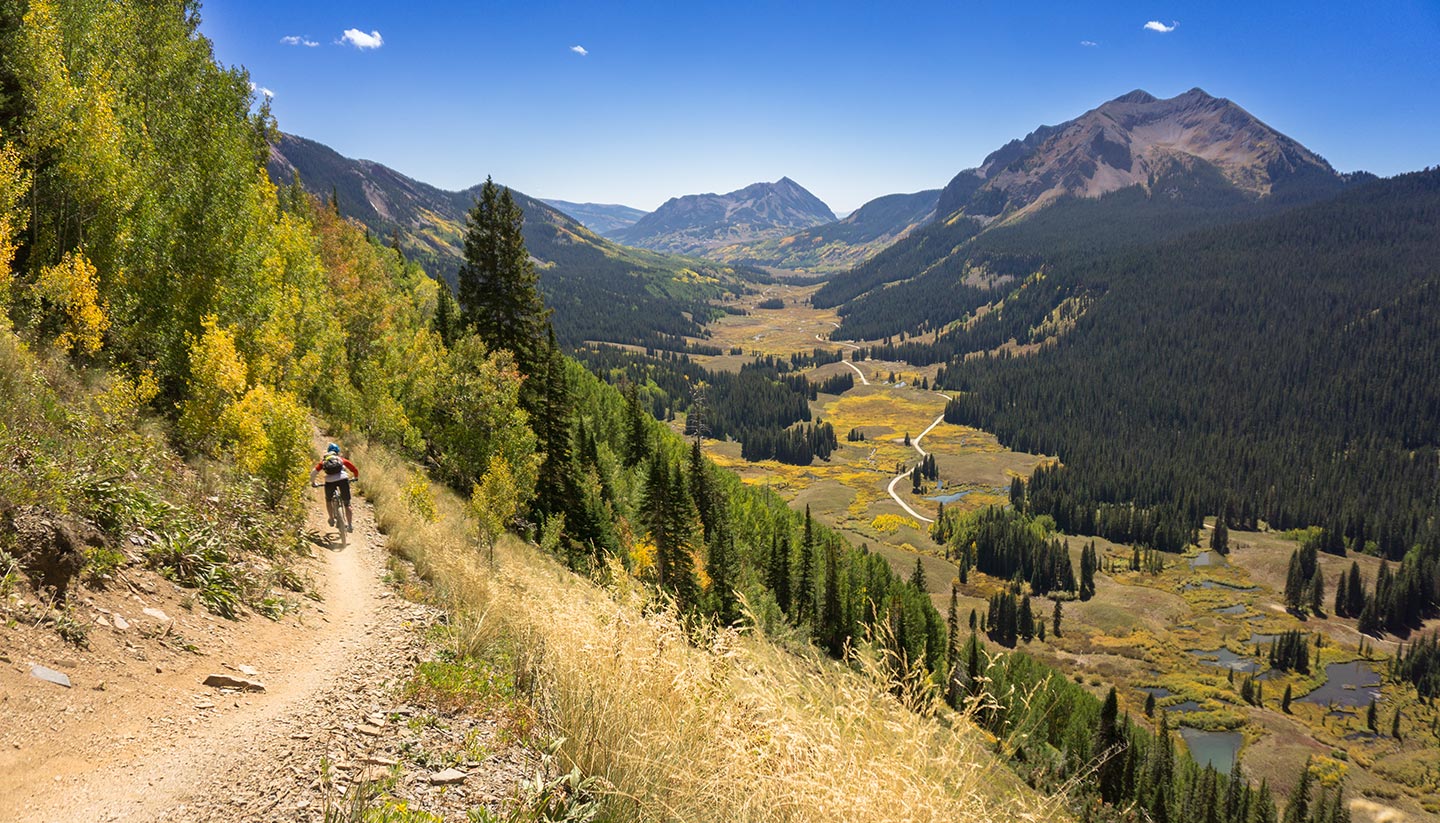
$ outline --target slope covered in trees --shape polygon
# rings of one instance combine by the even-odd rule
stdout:
[[[680,335],[702,336],[702,325],[713,313],[707,301],[740,291],[750,282],[768,279],[758,271],[624,247],[604,239],[551,206],[518,192],[511,195],[525,216],[524,238],[540,272],[542,292],[556,312],[554,320],[558,340],[567,346],[590,340],[681,348]],[[346,158],[322,144],[290,134],[277,135],[266,166],[276,185],[288,185],[297,174],[307,191],[334,204],[342,215],[358,219],[375,235],[423,265],[428,273],[453,284],[463,253],[464,217],[481,193],[482,184],[459,192],[444,191],[407,177],[380,164]]]
[[[950,363],[940,383],[961,393],[947,409],[947,419],[992,429],[1012,448],[1060,455],[1063,464],[1030,490],[1030,509],[1052,514],[1066,530],[1096,532],[1096,513],[1108,504],[1136,504],[1151,511],[1170,510],[1156,525],[1177,533],[1198,528],[1200,512],[1228,511],[1245,520],[1262,517],[1278,528],[1327,522],[1350,537],[1361,532],[1396,559],[1416,540],[1435,513],[1440,429],[1440,335],[1436,323],[1440,286],[1435,266],[1440,244],[1440,171],[1426,171],[1364,186],[1334,200],[1257,222],[1196,234],[1168,244],[1113,255],[1104,266],[1082,264],[1048,271],[1046,281],[1092,303],[1070,332],[1031,358],[984,357]],[[1158,540],[1132,531],[1135,540]]]

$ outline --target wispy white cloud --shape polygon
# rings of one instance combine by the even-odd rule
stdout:
[[[360,50],[376,49],[382,46],[384,41],[381,35],[377,30],[367,34],[359,29],[345,29],[339,43],[351,45]]]
[[[584,47],[580,45],[575,45],[570,47],[571,51],[583,57],[589,54],[588,50]]]
[[[276,94],[271,90],[262,86],[258,86],[253,82],[250,83],[250,88],[252,92],[258,92],[267,98],[273,98]]]
[[[1088,40],[1082,40],[1079,44],[1084,47],[1098,47],[1099,44],[1097,42]]]
[[[307,36],[291,35],[280,38],[282,44],[293,46],[317,47],[320,44],[316,41],[312,40]]]
[[[1174,21],[1168,26],[1160,21],[1152,20],[1144,24],[1143,28],[1146,30],[1161,33],[1166,33],[1173,32],[1178,26],[1178,22]]]

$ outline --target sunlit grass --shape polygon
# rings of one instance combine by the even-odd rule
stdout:
[[[436,495],[438,520],[424,523],[402,501],[406,468],[381,452],[361,447],[355,453],[369,467],[366,490],[392,548],[415,562],[452,614],[454,649],[458,655],[477,654],[502,644],[513,650],[514,681],[560,744],[561,757],[602,784],[609,820],[835,820],[994,821],[1059,819],[1058,803],[1031,793],[996,759],[983,736],[954,715],[923,716],[907,710],[869,678],[812,653],[787,652],[752,634],[716,630],[694,636],[667,611],[646,608],[640,589],[617,568],[605,590],[579,578],[529,546],[512,539],[501,543],[492,568],[467,544],[459,501],[446,492]]]

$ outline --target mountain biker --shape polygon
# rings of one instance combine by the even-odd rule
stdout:
[[[340,446],[331,442],[327,447],[325,456],[313,467],[311,475],[313,484],[315,474],[323,473],[325,478],[324,493],[328,505],[332,493],[338,488],[340,503],[344,506],[347,531],[353,532],[353,519],[350,502],[350,481],[359,479],[359,471],[352,462],[340,455]],[[331,511],[329,525],[336,526],[335,512]]]

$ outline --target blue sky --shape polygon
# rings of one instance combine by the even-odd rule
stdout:
[[[257,87],[270,90],[280,127],[450,190],[473,185],[487,176],[533,196],[655,207],[671,196],[736,188],[789,175],[842,213],[885,193],[935,188],[1000,145],[1041,125],[1064,121],[1136,87],[1166,98],[1196,86],[1236,102],[1346,171],[1363,169],[1386,175],[1440,163],[1440,0],[1387,0],[1377,3],[1021,3],[1017,2],[761,3],[328,2],[208,0],[202,28],[222,62],[247,66]]]

